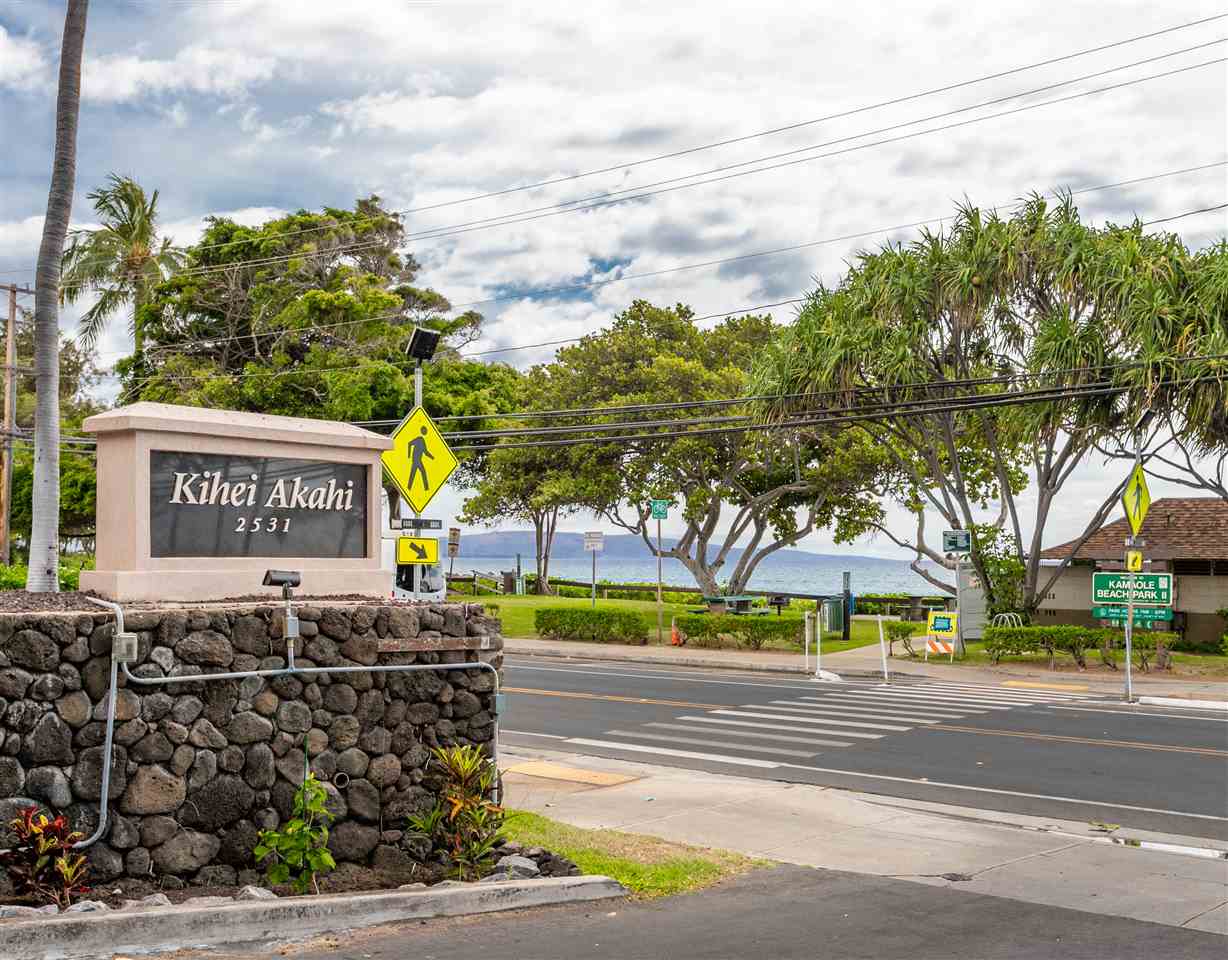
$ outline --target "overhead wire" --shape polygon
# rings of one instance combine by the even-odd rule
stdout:
[[[631,160],[583,172],[492,191],[454,200],[396,210],[388,213],[402,215],[423,212],[536,189],[645,165],[768,136],[905,103],[1098,53],[1228,18],[1228,14],[1216,14],[1122,39],[986,75],[864,105],[819,117],[635,160]],[[334,229],[331,225],[294,230],[278,235],[283,238]],[[197,246],[196,250],[217,249],[252,241],[245,239]],[[370,217],[351,220],[350,225],[375,223],[384,217]],[[20,272],[32,272],[32,266]]]
[[[676,191],[775,170],[980,123],[1092,96],[1226,62],[1228,58],[1218,58],[1053,99],[1020,106],[1009,110],[818,154],[747,169],[742,168],[775,159],[851,141],[1012,100],[1028,97],[1040,92],[1221,43],[1226,37],[1188,48],[1060,82],[913,120],[906,121],[794,150],[716,167],[709,170],[606,192],[598,196],[556,203],[506,214],[404,234],[402,241],[407,243],[439,239],[621,204]],[[205,276],[247,265],[265,266],[308,257],[313,251],[300,251],[292,253],[229,263],[186,268],[176,272],[175,277]],[[330,252],[351,252],[377,248],[384,240],[363,240],[335,246]],[[334,225],[328,229],[339,229],[345,225]]]
[[[529,299],[559,293],[598,288],[618,283],[770,256],[918,227],[951,219],[953,215],[948,214],[908,222],[739,255],[557,287],[522,290],[516,293],[453,304],[452,311],[490,303]],[[179,352],[186,346],[210,346],[289,334],[303,334],[404,318],[404,310],[400,312],[326,323],[268,329],[247,333],[176,341],[147,348],[147,354],[155,355],[160,352]],[[1228,160],[1220,160],[1175,170],[1067,191],[1050,191],[1050,195],[1059,196],[1064,192],[1077,196],[1227,166]],[[477,357],[573,342],[580,338],[574,337],[525,345],[508,346],[460,353],[464,357]],[[799,297],[773,304],[761,305],[757,309],[799,302]],[[995,211],[1018,200],[998,202],[988,209]]]

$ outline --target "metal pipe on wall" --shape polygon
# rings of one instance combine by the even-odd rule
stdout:
[[[288,667],[263,670],[188,675],[175,677],[138,677],[132,674],[126,662],[122,664],[124,677],[130,682],[144,686],[225,680],[240,680],[252,677],[272,677],[288,675],[447,671],[475,669],[490,671],[493,677],[492,708],[494,727],[491,744],[492,761],[498,770],[498,742],[501,699],[499,672],[494,666],[484,661],[466,662],[458,664],[416,664],[302,668],[293,665],[292,655]],[[100,805],[100,824],[92,836],[77,843],[74,847],[87,847],[98,841],[104,833],[108,820],[107,795],[109,785],[119,664],[113,654],[112,658]],[[116,633],[124,633],[123,610],[118,604],[98,598],[88,597],[90,601],[109,609],[116,615]]]

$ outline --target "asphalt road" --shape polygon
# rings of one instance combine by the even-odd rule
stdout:
[[[727,960],[731,958],[874,958],[878,960],[947,960],[951,957],[1024,960],[1100,960],[1223,958],[1224,938],[1215,934],[1028,903],[893,879],[807,868],[786,867],[756,872],[704,892],[647,903],[619,901],[446,920],[440,919],[329,938],[311,945],[277,951],[293,960],[513,960],[572,960],[577,957],[624,959]]]
[[[894,796],[1074,820],[1100,819],[1129,827],[1228,840],[1228,719],[1221,713],[1138,707],[1065,690],[923,681],[822,683],[760,674],[508,656],[505,662],[506,713],[501,719],[501,742],[752,777],[820,784]]]

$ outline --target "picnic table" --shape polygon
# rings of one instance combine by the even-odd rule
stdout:
[[[763,615],[769,613],[766,608],[752,608],[752,603],[757,598],[753,595],[724,595],[722,596],[704,596],[703,600],[708,606],[707,612],[714,614],[753,615]]]

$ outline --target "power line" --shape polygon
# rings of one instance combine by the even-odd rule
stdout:
[[[888,226],[761,251],[616,277],[550,288],[541,288],[465,302],[451,305],[454,311],[485,304],[546,296],[550,294],[598,288],[618,283],[770,256],[912,228],[951,219],[951,214]],[[359,325],[385,320],[403,319],[404,313],[400,312],[344,321],[294,327],[285,327],[242,334],[177,341],[149,348],[148,354],[177,350],[188,345],[212,345],[289,334],[299,334]],[[1205,164],[1068,191],[1071,197],[1226,166],[1228,159]],[[459,354],[464,357],[476,357],[573,342],[580,338],[565,338],[524,346],[510,346]],[[988,209],[995,211],[1015,201],[1001,201]],[[781,305],[798,301],[790,300],[754,308]],[[1060,196],[1063,191],[1051,191],[1052,195]]]
[[[1001,112],[829,152],[749,169],[742,168],[851,141],[1012,100],[1221,43],[1225,37],[1206,43],[1079,77],[917,119],[902,122],[809,146],[714,168],[704,171],[607,192],[597,196],[545,205],[516,212],[405,234],[403,242],[433,240],[620,204],[675,191],[770,171],[975,124],[1091,96],[1225,62],[1221,58],[1033,104],[1028,104]],[[177,272],[176,277],[204,276],[246,265],[269,265],[311,256],[311,250],[271,257],[184,269]],[[337,246],[332,252],[351,252],[383,245],[383,240],[366,240]],[[277,239],[291,234],[278,234]]]
[[[1199,214],[1228,209],[1228,203],[1221,203],[1221,204],[1188,211],[1168,217],[1160,218],[1144,222],[1142,225],[1150,225],[1172,221]]]
[[[564,183],[705,151],[901,104],[1033,70],[1203,25],[1226,18],[1228,14],[1219,14],[1181,23],[1176,25],[967,80],[960,81],[830,114],[744,135],[698,145],[654,156],[624,162],[579,173],[479,194],[455,200],[391,211],[390,214],[413,214],[448,207]],[[251,241],[244,239],[199,246],[195,249],[219,249]],[[278,237],[302,235],[334,228],[321,226],[288,232]],[[370,217],[351,221],[350,226],[376,222],[383,217]]]

